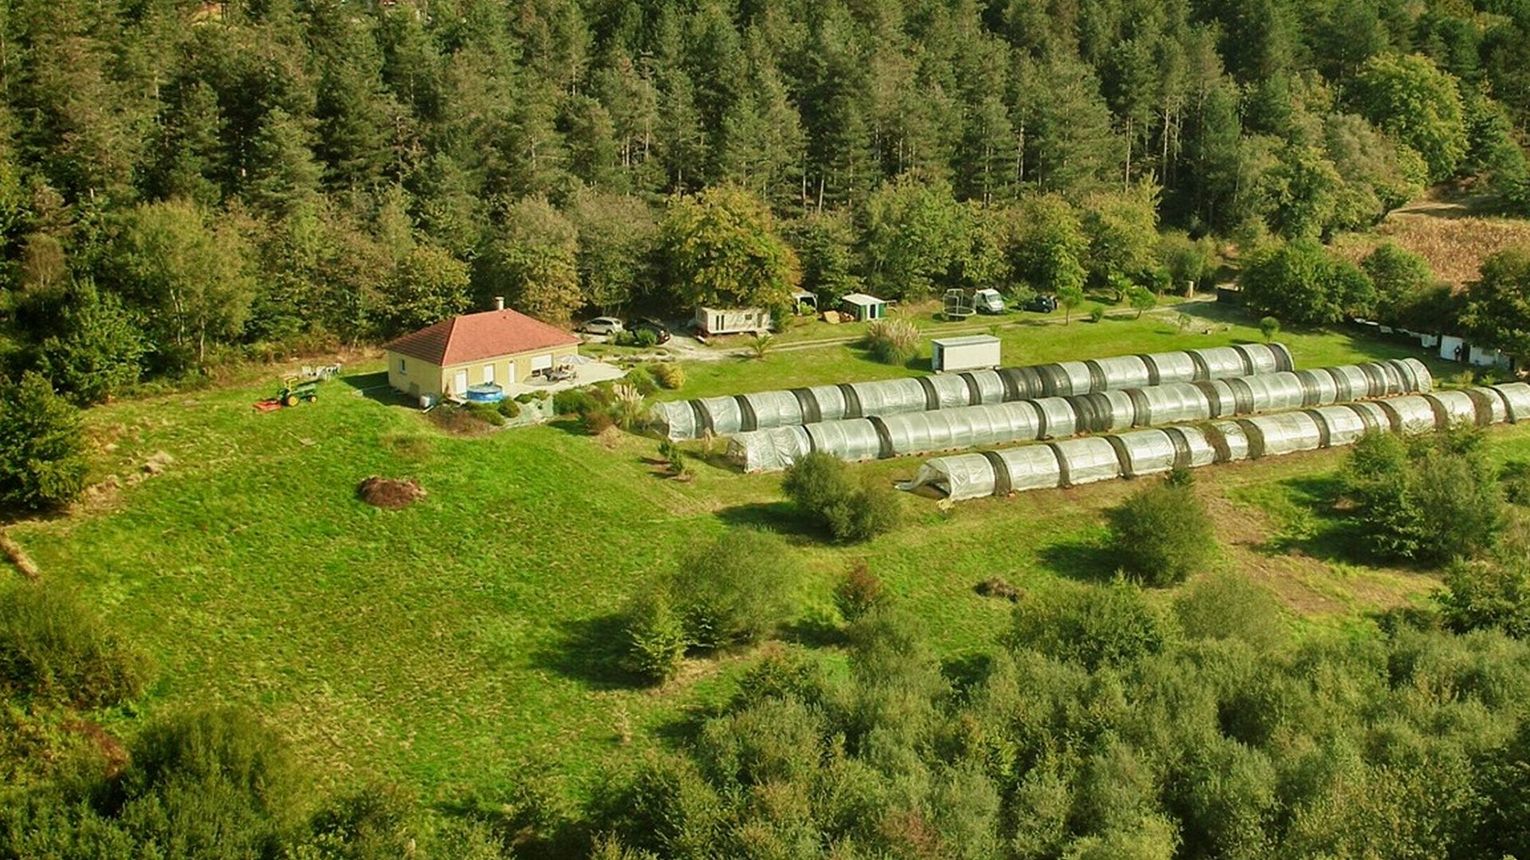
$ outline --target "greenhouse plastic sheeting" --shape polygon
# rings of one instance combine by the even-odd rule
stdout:
[[[1524,383],[1509,383],[1490,387],[1504,398],[1507,410],[1507,420],[1512,423],[1530,419],[1530,384]]]
[[[912,491],[928,485],[942,491],[949,499],[959,501],[1008,494],[1009,488],[999,491],[996,485],[997,474],[990,458],[982,454],[968,454],[938,458],[923,465],[913,480],[899,485],[900,489]],[[1055,472],[1055,457],[1052,464]]]
[[[1319,426],[1320,434],[1320,447],[1324,448],[1350,445],[1372,430],[1368,427],[1366,419],[1349,405],[1319,407],[1308,412]]]
[[[797,397],[788,391],[774,391],[741,395],[738,397],[747,404],[747,409],[740,408],[743,413],[740,430],[747,431],[763,428],[770,428],[803,424],[802,408]]]
[[[1093,384],[1089,390],[1098,391],[1110,388],[1141,388],[1154,384],[1153,378],[1157,375],[1152,373],[1143,358],[1139,356],[1117,356],[1106,358],[1088,360],[1083,362],[1090,371]]]
[[[1238,419],[1238,423],[1244,427],[1250,441],[1250,455],[1255,459],[1301,451],[1316,450],[1322,446],[1323,429],[1311,415],[1303,412],[1295,412]]]
[[[994,481],[1000,493],[1061,486],[1066,483],[1059,455],[1053,446],[1042,444],[996,452],[996,458],[989,458],[990,467],[1001,470]]]
[[[939,374],[923,378],[921,382],[934,390],[938,403],[938,409],[947,409],[965,407],[973,405],[972,392],[966,380],[961,375],[951,374]]]
[[[1126,391],[1135,408],[1134,425],[1141,427],[1184,422],[1214,417],[1206,393],[1193,383],[1173,383]]]
[[[882,456],[883,446],[881,435],[873,422],[862,420],[848,420],[807,425],[803,426],[811,440],[813,451],[830,452],[845,460],[854,461],[876,459]]]
[[[1351,445],[1370,432],[1397,432],[1412,436],[1446,428],[1466,417],[1490,424],[1514,420],[1514,414],[1530,415],[1530,383],[1511,384],[1366,401],[1189,426],[1136,430],[1121,434],[1082,438],[978,454],[936,458],[924,463],[915,480],[902,486],[908,490],[930,484],[947,491],[953,501],[1047,487],[1062,487],[1122,476],[1153,474],[1180,466],[1194,467],[1296,452]]]
[[[876,382],[853,383],[849,384],[859,405],[858,413],[849,414],[845,417],[863,417],[922,411],[927,410],[929,397],[924,387],[918,379],[906,378]]]
[[[805,426],[789,426],[738,434],[729,441],[727,452],[729,460],[748,472],[779,471],[790,467],[812,451],[812,443]]]
[[[1108,390],[1092,394],[907,413],[826,423],[812,435],[820,451],[851,461],[1070,437],[1077,434],[1120,432],[1134,427],[1155,426],[1332,405],[1338,390],[1332,374],[1283,372],[1263,376],[1194,383],[1178,383],[1141,389]],[[745,471],[772,470],[801,457],[798,436],[769,435],[750,439],[733,449]],[[1403,379],[1394,366],[1390,377],[1378,366],[1356,371],[1364,395],[1388,390]],[[770,438],[788,447],[780,453],[765,450]]]
[[[970,380],[969,385],[976,387],[979,393],[979,404],[990,405],[1005,402],[1005,384],[1003,379],[997,371],[991,370],[979,370],[959,374],[965,379]]]
[[[1470,426],[1479,426],[1488,422],[1479,420],[1477,404],[1466,392],[1458,390],[1448,390],[1422,395],[1434,410],[1436,427]]]
[[[1184,382],[1195,382],[1291,370],[1290,352],[1281,344],[1253,344],[1144,355],[1121,356],[912,379],[898,379],[755,393],[654,405],[650,414],[655,424],[672,440],[700,438],[708,432],[720,436],[796,423],[813,423],[1054,396],[1075,396],[1103,391]]]
[[[968,448],[984,445],[1036,439],[1040,416],[1033,401],[1021,401],[1015,403],[970,407],[964,409],[894,416],[888,416],[883,422],[895,453],[899,455]]]
[[[1433,405],[1422,396],[1412,395],[1377,401],[1387,413],[1392,432],[1412,435],[1436,429],[1436,417]]]
[[[1054,448],[1063,467],[1065,486],[1073,486],[1105,480],[1119,476],[1121,468],[1115,449],[1107,439],[1100,437],[1083,437],[1049,444]]]

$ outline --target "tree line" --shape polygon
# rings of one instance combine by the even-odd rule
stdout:
[[[0,16],[0,259],[5,271],[6,366],[13,376],[31,368],[68,387],[115,388],[142,373],[185,373],[231,354],[266,355],[384,337],[504,295],[518,308],[548,319],[646,301],[674,311],[697,299],[769,298],[798,283],[832,297],[860,284],[891,297],[918,297],[948,286],[1160,288],[1199,266],[1191,237],[1318,239],[1368,225],[1433,181],[1477,176],[1511,205],[1525,204],[1530,12],[1523,3],[1377,0],[1073,0],[1049,3],[960,0],[616,2],[561,0],[405,0],[389,3],[280,0],[17,0]],[[1160,225],[1176,231],[1156,256],[1140,237]]]

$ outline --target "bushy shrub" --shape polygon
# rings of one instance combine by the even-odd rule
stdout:
[[[1261,649],[1273,648],[1285,637],[1278,600],[1270,593],[1242,575],[1228,572],[1213,575],[1190,584],[1174,601],[1174,610],[1182,631],[1189,639],[1239,639]]]
[[[0,593],[0,687],[9,693],[85,707],[105,706],[135,697],[141,692],[147,675],[144,660],[67,593],[37,584],[22,584]]]
[[[661,587],[648,590],[640,595],[629,605],[624,622],[624,634],[626,638],[625,668],[652,683],[662,683],[669,680],[679,671],[688,643],[684,624],[673,608],[665,588]]]
[[[26,510],[45,510],[65,505],[73,501],[84,490],[87,468],[79,410],[55,394],[47,380],[39,374],[27,372],[18,383],[0,382],[0,506]]]
[[[557,391],[553,396],[554,411],[557,415],[581,417],[588,413],[595,406],[595,402],[589,390],[580,388]]]
[[[1375,556],[1441,564],[1457,557],[1470,557],[1491,549],[1502,518],[1502,502],[1493,469],[1481,447],[1481,432],[1473,428],[1459,428],[1406,442],[1391,434],[1369,434],[1356,444],[1342,474],[1344,496],[1352,502],[1350,516],[1357,525],[1368,548]]]
[[[1169,632],[1158,612],[1146,601],[1138,588],[1126,582],[1118,582],[1106,587],[1060,586],[1020,602],[1016,609],[1012,643],[1018,648],[1034,650],[1052,658],[1079,663],[1091,672],[1102,666],[1124,666],[1161,651],[1169,640]]]
[[[667,439],[660,442],[658,449],[660,457],[666,461],[672,474],[677,477],[685,475],[689,472],[689,466],[686,460],[684,450],[677,442]]]
[[[869,478],[853,488],[836,503],[828,507],[823,513],[830,532],[837,540],[849,543],[863,542],[896,529],[903,520],[903,503],[896,490]]]
[[[1530,551],[1517,546],[1503,548],[1492,557],[1479,560],[1458,560],[1449,567],[1445,576],[1445,587],[1437,596],[1446,626],[1459,633],[1482,629],[1497,629],[1514,638],[1530,639]]]
[[[474,402],[470,402],[461,408],[475,419],[486,424],[497,427],[505,425],[505,417],[500,411],[496,404]]]
[[[649,396],[658,391],[659,385],[649,367],[640,365],[630,369],[624,377],[624,381],[636,389],[642,396]]]
[[[842,617],[847,621],[853,622],[884,603],[890,598],[883,582],[872,572],[865,561],[856,561],[837,584],[834,594],[834,602]]]
[[[644,328],[637,330],[633,336],[633,341],[634,345],[644,348],[650,348],[656,346],[658,342],[658,336],[656,332],[649,328]]]
[[[684,626],[690,646],[705,650],[758,641],[787,618],[800,577],[797,561],[779,537],[758,530],[731,530],[715,540],[696,545],[681,557],[669,591]]]
[[[1211,522],[1204,505],[1189,487],[1159,481],[1135,494],[1107,513],[1111,528],[1111,552],[1122,570],[1133,579],[1144,584],[1162,587],[1182,582],[1191,574],[1204,569],[1211,559],[1215,545]]]
[[[1104,306],[1096,304],[1089,309],[1089,318],[1091,322],[1096,323],[1102,322],[1106,314],[1106,310]]]
[[[1281,325],[1279,320],[1273,316],[1263,316],[1259,322],[1259,327],[1261,335],[1266,342],[1270,342],[1278,335],[1281,330]]]
[[[655,381],[662,387],[669,390],[675,390],[684,386],[686,379],[684,368],[681,364],[674,362],[665,362],[652,365],[651,369]]]
[[[892,488],[867,482],[858,484],[852,480],[847,465],[830,454],[815,452],[803,458],[787,470],[783,480],[783,489],[799,508],[827,529],[836,540],[851,542],[863,541],[897,528],[903,518],[902,502]]]
[[[896,318],[885,318],[869,322],[862,343],[877,361],[892,365],[904,365],[919,352],[921,335],[917,327],[907,320]]]
[[[1518,506],[1530,506],[1530,462],[1522,461],[1511,461],[1504,464],[1500,471],[1500,484],[1505,501]]]
[[[520,404],[514,399],[507,398],[500,401],[496,406],[496,410],[500,415],[506,419],[514,419],[520,416],[521,411]]]
[[[114,813],[118,826],[141,844],[175,844],[183,857],[244,857],[279,856],[282,843],[303,823],[307,793],[305,782],[280,737],[270,728],[244,711],[217,709],[175,715],[149,725],[132,744],[132,764],[113,785],[105,808]]]

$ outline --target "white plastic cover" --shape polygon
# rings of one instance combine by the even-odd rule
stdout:
[[[979,370],[961,374],[964,377],[970,377],[976,384],[979,391],[980,403],[986,405],[1001,403],[1005,401],[1005,387],[1002,377],[995,370]]]
[[[1114,447],[1107,438],[1100,437],[1082,437],[1054,443],[1058,456],[1064,467],[1064,479],[1067,486],[1079,485],[1119,477],[1121,473],[1121,466]]]
[[[1244,354],[1230,347],[1215,347],[1202,349],[1190,350],[1192,354],[1198,355],[1207,370],[1204,378],[1211,379],[1229,378],[1246,376],[1249,372]]]
[[[803,424],[804,420],[800,403],[796,397],[788,391],[772,391],[740,395],[748,403],[753,413],[753,423],[743,422],[747,429],[771,428]]]
[[[1246,386],[1252,393],[1252,403],[1239,411],[1248,413],[1280,411],[1299,408],[1309,404],[1308,394],[1301,377],[1294,373],[1280,373],[1264,376],[1254,376],[1244,377],[1231,383],[1235,389],[1241,384]]]
[[[927,395],[924,388],[916,378],[904,378],[886,381],[853,383],[849,386],[854,390],[860,405],[860,417],[896,414],[906,412],[924,411],[927,407]]]
[[[1134,417],[1136,426],[1151,426],[1200,420],[1213,416],[1206,395],[1201,389],[1190,383],[1173,383],[1140,389],[1131,399],[1138,408]]]
[[[1363,415],[1347,405],[1322,407],[1312,410],[1312,414],[1323,426],[1326,431],[1326,447],[1337,447],[1350,445],[1370,431]]]
[[[1303,412],[1293,412],[1271,415],[1255,416],[1239,420],[1250,438],[1250,453],[1255,459],[1301,451],[1315,450],[1322,447],[1323,430],[1312,416]]]
[[[696,426],[694,413],[688,401],[668,401],[654,404],[649,411],[650,421],[660,433],[669,439],[676,440],[700,438],[700,431]]]
[[[1530,419],[1530,384],[1524,383],[1510,383],[1497,385],[1490,387],[1495,391],[1505,400],[1507,409],[1507,420],[1512,423]]]
[[[847,461],[876,460],[881,454],[881,438],[872,422],[860,419],[838,421],[804,425],[805,430],[811,439],[813,450],[827,452]]]
[[[1114,446],[1119,457],[1121,475],[1132,477],[1170,471],[1173,467],[1178,453],[1174,442],[1164,430],[1150,429],[1123,433],[1116,437]]]
[[[922,465],[914,480],[899,485],[900,489],[912,491],[925,486],[931,486],[946,494],[950,500],[959,501],[996,495],[996,474],[988,458],[980,454],[968,454],[936,458]]]
[[[1475,426],[1479,423],[1477,406],[1470,395],[1461,390],[1445,390],[1421,396],[1433,406],[1436,420],[1435,426],[1439,429],[1458,426]]]
[[[1096,370],[1096,382],[1102,375],[1106,388],[1140,388],[1153,384],[1148,366],[1141,357],[1133,355],[1126,355],[1091,360]],[[1090,390],[1100,390],[1100,386],[1096,385]]]
[[[1409,395],[1389,399],[1378,402],[1388,416],[1392,431],[1408,435],[1415,435],[1435,429],[1437,419],[1432,405],[1422,395]]]
[[[697,401],[706,415],[710,416],[712,433],[718,436],[730,436],[742,430],[742,414],[734,396],[703,398]],[[698,430],[706,430],[703,426]]]
[[[746,472],[781,471],[791,466],[812,451],[812,443],[804,426],[789,426],[742,433],[732,436],[727,449],[727,458]]]
[[[1213,422],[1209,427],[1207,436],[1217,450],[1217,462],[1222,463],[1243,461],[1251,458],[1251,443],[1243,427],[1237,421],[1226,420]]]
[[[965,407],[972,405],[971,392],[966,380],[959,374],[938,374],[925,378],[927,383],[933,387],[936,392],[940,409],[947,409]]]
[[[997,452],[998,458],[1004,466],[1007,473],[1007,480],[1000,479],[1013,491],[1058,487],[1063,483],[1057,454],[1047,445],[1029,445]]]

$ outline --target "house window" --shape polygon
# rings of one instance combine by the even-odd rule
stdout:
[[[407,369],[405,359],[400,358],[398,362],[398,369],[399,373],[406,373]]]

